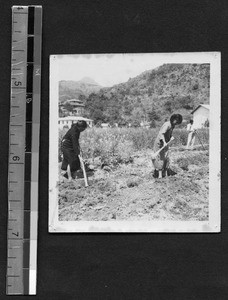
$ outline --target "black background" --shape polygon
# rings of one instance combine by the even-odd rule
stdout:
[[[17,296],[5,296],[7,206],[7,183],[8,131],[10,95],[11,22],[11,5],[19,5],[38,4],[43,6],[42,86],[41,125],[39,212],[38,278],[37,295],[32,299],[182,299],[228,299],[228,206],[226,177],[228,144],[227,123],[228,101],[228,44],[228,0],[209,0],[175,1],[171,0],[149,1],[88,1],[84,0],[44,1],[18,1],[1,1],[0,10],[0,81],[0,220],[0,299],[21,299],[25,297]],[[221,51],[222,55],[222,220],[222,233],[216,234],[48,234],[48,159],[49,125],[49,54],[56,54],[146,52],[178,52],[180,51]]]

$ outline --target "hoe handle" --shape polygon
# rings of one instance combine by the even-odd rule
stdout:
[[[78,155],[80,162],[83,173],[85,185],[85,187],[88,187],[88,183],[87,176],[85,168],[84,162],[81,156],[82,155]]]
[[[155,160],[158,155],[170,142],[174,140],[174,137],[170,137],[172,138],[165,144],[167,145],[165,145],[156,152],[152,154],[152,160]]]

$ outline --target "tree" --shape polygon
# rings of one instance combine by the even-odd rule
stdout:
[[[140,122],[144,119],[144,115],[142,110],[139,108],[134,108],[132,112],[132,114],[130,119],[130,123],[131,123],[133,127],[138,127],[140,126]]]
[[[87,113],[87,116],[91,118],[96,122],[96,120],[102,120],[103,123],[104,117],[104,113],[103,113],[105,106],[105,99],[101,96],[103,95],[99,94],[91,93],[85,102],[85,109]]]
[[[127,126],[127,122],[126,119],[121,119],[118,123],[118,124],[120,127],[124,127]]]
[[[153,128],[157,127],[156,126],[156,121],[159,121],[160,120],[160,116],[159,115],[155,109],[156,108],[151,108],[153,109],[149,111],[148,114],[148,118],[150,123],[150,127]]]
[[[124,107],[124,114],[128,116],[130,116],[132,112],[133,108],[133,106],[130,102],[129,100],[125,100],[123,103]]]
[[[171,113],[172,109],[172,101],[171,100],[167,100],[164,104],[164,107],[167,112]]]
[[[184,108],[188,110],[193,108],[193,106],[192,101],[190,96],[189,95],[187,96],[183,96],[178,98],[176,102],[177,106],[176,104],[176,108]]]
[[[152,120],[151,120],[150,124],[150,128],[156,128],[156,123],[154,119]]]
[[[59,108],[59,117],[64,117],[64,114],[60,106]]]
[[[131,123],[131,126],[134,127],[140,127],[140,121],[137,119],[133,119]]]
[[[160,117],[156,110],[153,108],[152,109],[152,110],[148,112],[148,117],[149,121],[155,120],[158,121],[160,120]]]
[[[204,127],[209,127],[209,120],[207,119],[204,124]]]
[[[95,125],[96,124],[99,122],[101,122],[101,123],[105,121],[105,118],[102,111],[99,109],[95,109],[92,114],[91,116],[94,121]]]
[[[148,96],[152,96],[152,95],[154,91],[154,90],[153,86],[149,86],[148,91]]]
[[[85,102],[86,98],[86,96],[81,94],[78,96],[78,99],[84,102]]]
[[[64,105],[64,107],[67,111],[72,112],[73,111],[73,107],[70,103],[66,102]]]

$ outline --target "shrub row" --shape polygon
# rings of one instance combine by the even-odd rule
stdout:
[[[102,162],[112,163],[125,162],[129,162],[131,157],[134,152],[143,150],[148,149],[153,149],[153,145],[156,137],[158,133],[159,129],[129,128],[109,128],[105,129],[99,128],[89,128],[81,134],[80,140],[80,144],[84,158],[89,159],[93,159],[100,156]],[[174,129],[173,135],[175,138],[172,144],[174,146],[182,146],[186,145],[188,133],[185,129]],[[195,144],[200,144],[200,140],[204,144],[208,144],[209,140],[209,129],[200,129],[198,131]],[[66,130],[59,130],[59,153],[61,154],[60,142],[63,136],[66,132]]]

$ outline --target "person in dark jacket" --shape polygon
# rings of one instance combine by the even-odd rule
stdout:
[[[74,179],[74,173],[78,170],[80,169],[80,163],[78,155],[80,154],[80,148],[79,141],[80,133],[86,129],[87,125],[86,121],[78,121],[77,123],[73,124],[72,125],[72,126],[63,137],[61,145],[63,155],[63,159],[61,167],[61,175],[67,178],[71,179],[73,177]],[[70,168],[69,172],[67,172],[68,168]]]

